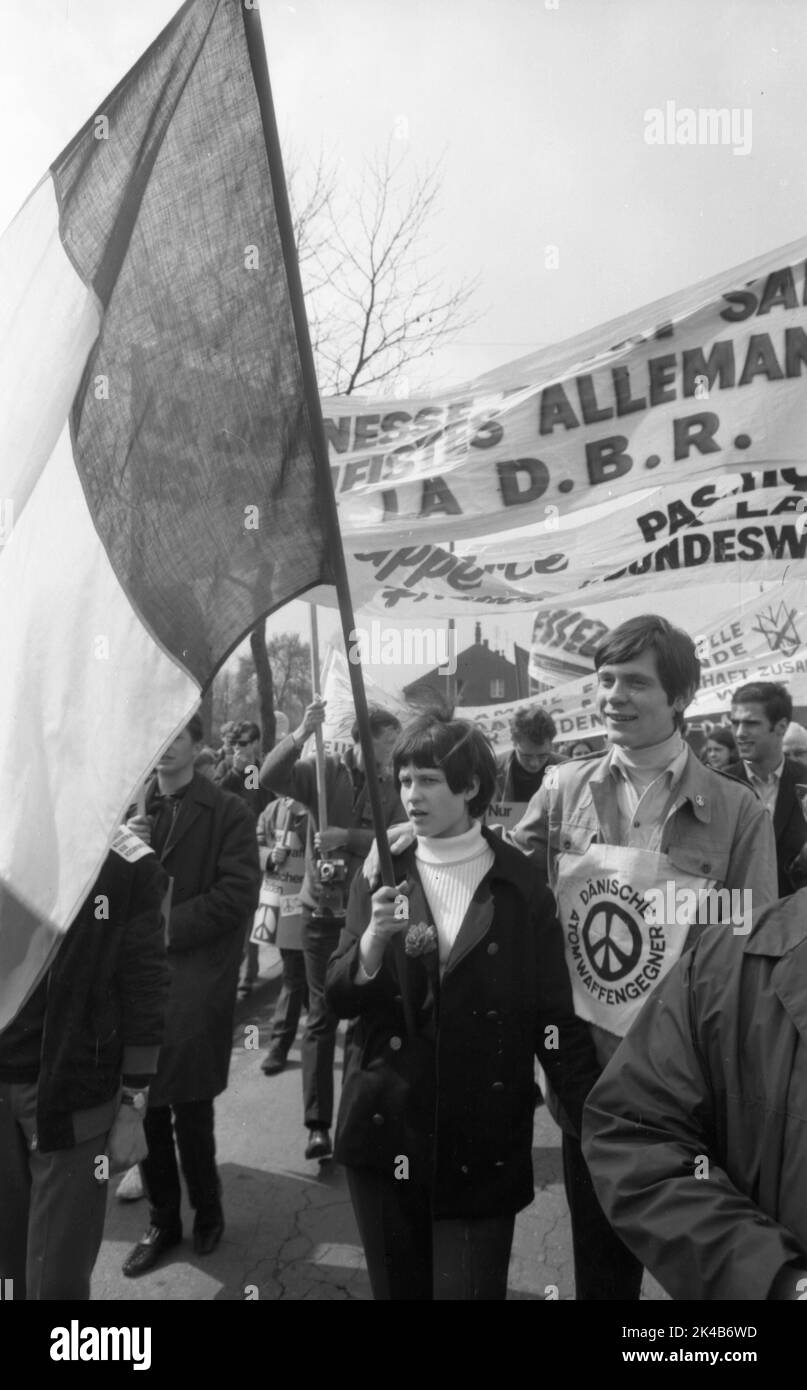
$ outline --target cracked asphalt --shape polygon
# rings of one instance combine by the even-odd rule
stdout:
[[[292,1050],[286,1071],[269,1079],[260,1070],[279,984],[271,955],[262,950],[262,978],[251,999],[238,1004],[229,1089],[216,1101],[216,1129],[226,1228],[220,1247],[209,1257],[195,1256],[190,1239],[192,1214],[187,1207],[182,1211],[186,1238],[151,1273],[133,1281],[121,1275],[122,1260],[148,1225],[145,1201],[122,1204],[113,1197],[118,1178],[111,1181],[104,1240],[92,1281],[93,1301],[145,1300],[370,1300],[370,1290],[343,1171],[332,1163],[321,1165],[304,1161],[299,1041]],[[544,1105],[536,1111],[533,1155],[536,1183],[535,1202],[517,1217],[507,1298],[573,1300],[574,1288],[569,1223],[563,1191],[559,1131]],[[642,1298],[664,1300],[668,1297],[651,1277],[646,1275]],[[340,1028],[336,1072],[340,1074],[342,1053]]]

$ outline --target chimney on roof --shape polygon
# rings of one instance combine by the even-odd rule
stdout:
[[[478,620],[475,625],[475,636],[474,640],[476,645],[480,645],[482,640],[481,637],[481,624]]]

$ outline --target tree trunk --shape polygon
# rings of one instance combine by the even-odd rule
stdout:
[[[249,640],[256,673],[261,727],[263,743],[262,751],[264,755],[274,746],[276,725],[274,706],[274,695],[272,671],[267,651],[265,635],[266,620],[262,619],[250,633]]]

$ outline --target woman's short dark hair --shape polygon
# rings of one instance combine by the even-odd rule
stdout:
[[[732,730],[725,726],[715,726],[706,737],[706,742],[715,742],[727,748],[736,758],[738,754],[736,742]]]
[[[473,722],[453,718],[450,712],[426,711],[403,729],[393,748],[393,772],[397,782],[401,768],[409,764],[419,768],[437,768],[443,772],[450,790],[456,794],[467,790],[477,776],[480,787],[468,804],[469,815],[479,818],[483,816],[492,799],[495,789],[497,770],[495,755],[485,734]]]
[[[638,616],[624,622],[603,637],[594,652],[594,664],[597,671],[604,665],[618,665],[634,660],[647,650],[653,651],[659,679],[671,706],[678,697],[689,703],[697,690],[700,680],[700,663],[696,655],[695,644],[688,634],[674,626],[661,616],[651,614]],[[675,711],[676,727],[683,727],[683,712]]]

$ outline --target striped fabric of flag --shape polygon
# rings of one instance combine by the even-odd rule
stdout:
[[[91,885],[134,789],[187,719],[223,660],[260,616],[331,577],[299,356],[256,85],[241,0],[189,0],[61,155],[0,240],[0,730],[0,1027],[4,1027],[34,985]]]

